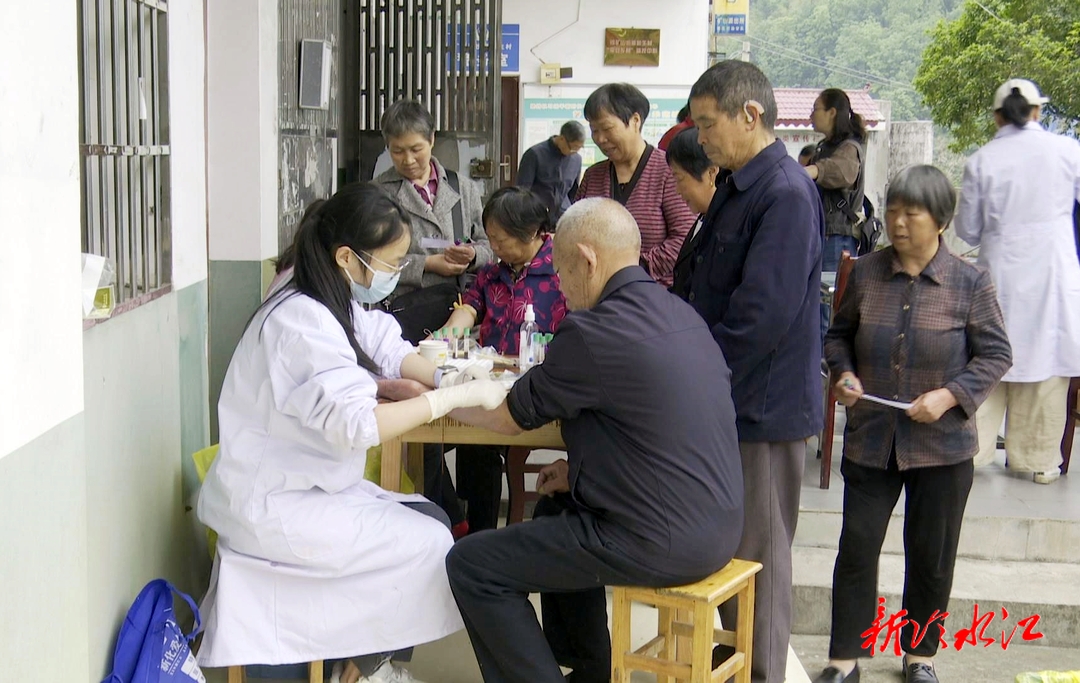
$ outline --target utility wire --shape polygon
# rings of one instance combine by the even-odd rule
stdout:
[[[912,92],[917,92],[911,84],[896,80],[879,76],[856,68],[838,64],[820,58],[810,57],[794,50],[753,36],[747,36],[750,41],[757,44],[757,48],[769,53],[811,66],[818,68],[832,70],[848,76],[872,81]]]
[[[821,58],[811,57],[795,50],[760,38],[750,37],[750,40],[759,43],[759,47],[775,54],[779,54],[820,68],[836,70],[849,75],[914,91],[916,90],[908,83],[870,73],[856,68],[831,62]],[[761,46],[768,46],[769,50]]]
[[[813,62],[803,58],[781,52],[759,45],[756,49],[787,59],[825,70],[830,70],[849,77],[873,81],[899,89],[914,93],[919,92],[914,88],[908,84],[888,79],[875,78],[871,75],[861,73],[854,71],[849,71],[839,66]]]
[[[557,31],[551,35],[532,46],[529,51],[536,59],[542,63],[546,61],[536,53],[536,49],[540,47],[563,33],[575,25],[580,22],[584,0],[578,0],[577,14],[575,20]]]

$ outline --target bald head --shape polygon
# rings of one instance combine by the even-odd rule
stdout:
[[[574,203],[563,215],[558,224],[555,239],[556,249],[560,246],[587,245],[596,251],[599,257],[607,261],[629,259],[631,264],[638,263],[640,251],[640,232],[635,220],[626,208],[614,200],[602,198],[590,198]]]
[[[554,259],[556,270],[560,277],[560,288],[571,310],[590,308],[598,302],[600,295],[611,276],[625,268],[638,265],[640,260],[640,231],[632,215],[620,204],[610,199],[590,198],[575,203],[560,219],[554,239]]]

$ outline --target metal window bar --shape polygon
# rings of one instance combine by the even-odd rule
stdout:
[[[494,0],[359,0],[359,30],[361,66],[359,70],[359,126],[365,130],[377,130],[383,113],[392,102],[402,98],[415,98],[427,107],[435,119],[437,130],[491,135],[495,133],[500,102],[498,96],[500,72],[501,3]]]
[[[167,3],[163,0],[78,0],[81,114],[80,139],[83,175],[82,190],[83,250],[112,259],[116,272],[116,300],[118,304],[146,295],[171,283],[171,235],[169,227],[169,165]]]

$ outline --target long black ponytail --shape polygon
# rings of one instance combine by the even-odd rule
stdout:
[[[824,109],[836,109],[836,117],[833,134],[827,139],[831,142],[838,143],[852,138],[861,143],[866,143],[867,132],[863,118],[852,109],[849,97],[846,92],[840,89],[832,88],[823,91],[818,95]]]
[[[353,304],[350,286],[337,264],[335,255],[340,246],[347,246],[357,253],[368,253],[393,243],[409,230],[409,218],[398,202],[372,183],[355,183],[345,187],[320,206],[307,212],[301,222],[293,244],[279,259],[281,269],[292,267],[294,271],[290,283],[268,299],[260,308],[274,302],[270,312],[283,301],[299,293],[310,297],[325,306],[341,326],[356,356],[359,365],[376,374],[380,372],[378,365],[358,346],[353,327]]]
[[[1001,107],[998,111],[1005,122],[1019,128],[1024,128],[1031,120],[1031,115],[1034,108],[1021,93],[1019,88],[1012,88],[1011,92],[1004,100]]]
[[[289,246],[274,262],[276,274],[280,274],[286,270],[294,267],[295,259],[295,237],[294,244]],[[327,199],[316,199],[308,205],[298,225],[298,230],[303,227],[305,223],[319,218],[322,208],[326,203]]]

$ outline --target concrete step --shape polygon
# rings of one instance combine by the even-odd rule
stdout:
[[[964,518],[958,554],[962,557],[975,559],[1041,562],[1080,563],[1080,521],[1028,517],[970,516]],[[800,513],[795,540],[796,546],[837,550],[842,525],[842,513],[834,510],[812,510],[802,509]],[[887,554],[903,554],[903,514],[893,514],[882,550]]]
[[[1020,619],[1039,614],[1038,630],[1045,636],[1035,644],[1051,647],[1076,647],[1080,640],[1080,563],[1022,562],[959,557],[956,564],[952,595],[949,606],[948,642],[952,643],[952,633],[961,628],[970,628],[977,602],[980,614],[996,610],[996,617],[986,631],[988,636],[999,638],[1003,627],[1007,635]],[[796,546],[793,553],[794,634],[827,635],[830,629],[832,576],[836,553],[834,549]],[[904,577],[904,559],[902,555],[882,554],[879,566],[879,595],[886,598],[886,613],[891,614],[901,609]],[[1001,622],[1002,607],[1008,610],[1008,619]],[[1022,627],[1015,636],[1019,640]]]

